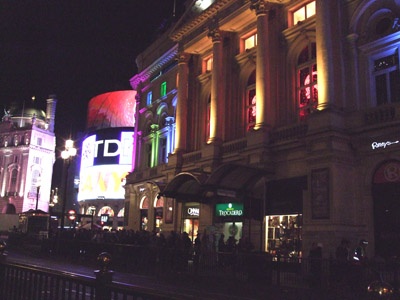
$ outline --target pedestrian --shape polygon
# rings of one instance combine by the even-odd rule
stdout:
[[[194,246],[194,260],[193,260],[195,272],[197,275],[199,264],[201,252],[202,243],[201,242],[201,235],[202,234],[198,233],[196,239],[195,237]]]
[[[336,249],[335,256],[336,260],[334,266],[334,274],[335,278],[338,282],[340,281],[344,281],[347,276],[348,271],[348,265],[350,257],[350,250],[349,246],[350,244],[349,240],[343,238],[340,243]]]
[[[310,282],[312,287],[321,287],[322,265],[322,243],[319,243],[313,242],[309,252],[309,264],[310,278]]]
[[[369,242],[364,239],[361,239],[359,243],[355,249],[354,248],[353,259],[357,264],[357,262],[362,265],[365,264],[368,258],[367,255],[366,248]]]

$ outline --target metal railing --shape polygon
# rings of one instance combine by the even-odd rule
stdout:
[[[370,260],[368,264],[363,266],[354,265],[350,263],[342,264],[332,259],[320,259],[277,257],[272,257],[266,253],[244,252],[227,252],[203,251],[198,257],[192,253],[179,248],[170,248],[165,246],[120,244],[116,243],[99,243],[66,239],[62,241],[63,246],[60,253],[55,253],[51,240],[42,241],[41,254],[55,258],[60,257],[64,260],[94,266],[100,252],[108,252],[112,257],[112,270],[161,278],[177,278],[178,274],[189,278],[209,280],[211,282],[236,282],[243,284],[270,286],[274,288],[288,288],[299,289],[303,292],[310,293],[317,291],[336,295],[340,299],[353,299],[354,293],[365,296],[369,283],[379,281],[389,283],[394,289],[395,294],[399,297],[400,281],[400,261],[378,261]],[[108,295],[106,299],[124,299],[130,295],[144,299],[157,299],[158,295],[148,290],[137,290],[132,291],[130,286],[116,284],[109,280],[104,284],[107,274],[101,278],[73,277],[68,279],[66,274],[62,274],[19,266],[14,264],[2,263],[1,267],[0,288],[0,299],[102,299],[97,292],[99,288],[106,288],[100,295]],[[20,298],[7,298],[8,293],[22,293]],[[178,295],[163,295],[163,299],[179,299]],[[39,287],[40,292],[36,290],[31,292],[30,284]],[[23,290],[33,294],[25,295],[19,290],[24,283]],[[55,295],[59,298],[51,298],[50,295]]]
[[[0,299],[15,300],[110,300],[134,300],[173,299],[181,299],[181,295],[177,293],[163,291],[161,292],[154,289],[148,289],[121,283],[116,283],[112,281],[112,271],[104,270],[97,271],[95,278],[86,276],[73,274],[8,262],[4,259],[0,260]]]

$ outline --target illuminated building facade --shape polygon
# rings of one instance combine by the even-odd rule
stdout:
[[[56,140],[54,132],[56,104],[57,100],[53,94],[47,100],[46,113],[42,110],[25,105],[21,108],[13,108],[5,111],[0,124],[0,209],[1,213],[20,213],[38,209],[47,212],[49,207],[53,166],[55,159],[55,144]]]
[[[309,251],[312,241],[324,243],[324,255],[332,254],[342,238],[348,238],[354,247],[362,237],[370,241],[369,253],[389,257],[400,250],[400,243],[397,234],[400,229],[399,213],[400,175],[399,137],[397,127],[400,121],[400,82],[399,59],[400,37],[400,2],[393,0],[313,1],[217,0],[201,11],[198,5],[190,6],[180,20],[137,58],[138,74],[131,78],[131,85],[137,92],[135,169],[127,176],[125,200],[129,206],[128,228],[136,229],[187,232],[193,239],[199,231],[214,239],[223,233],[236,239],[248,238],[257,250],[286,255],[300,255]]]
[[[88,106],[88,113],[86,130],[80,148],[79,186],[78,193],[79,213],[88,216],[92,215],[95,223],[108,228],[124,228],[124,199],[125,191],[123,187],[126,174],[132,170],[134,137],[135,91],[115,91],[99,95],[91,99]],[[84,227],[86,221],[91,223],[91,219],[85,218],[82,222]]]

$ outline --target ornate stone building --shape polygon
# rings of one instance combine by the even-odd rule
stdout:
[[[10,110],[5,110],[4,115],[0,124],[0,209],[2,213],[19,213],[37,209],[48,212],[50,200],[53,166],[55,159],[55,152],[56,140],[54,132],[56,104],[57,100],[54,95],[50,95],[47,101],[46,113],[42,110],[25,105],[23,107]]]
[[[203,7],[204,1],[196,1],[169,30],[137,58],[138,72],[131,80],[132,88],[137,91],[135,164],[133,171],[126,177],[126,212],[129,216],[127,226],[133,229],[187,232],[193,239],[199,231],[213,241],[222,235],[249,239],[257,250],[293,255],[307,254],[312,241],[323,243],[325,256],[332,254],[342,238],[347,238],[354,247],[362,237],[370,242],[369,255],[376,253],[386,257],[399,253],[400,171],[399,141],[400,89],[399,49],[400,45],[400,2],[396,0],[285,1],[245,0],[216,0]]]

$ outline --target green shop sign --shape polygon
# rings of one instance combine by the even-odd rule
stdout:
[[[223,203],[221,204],[216,204],[216,207],[215,212],[217,217],[239,217],[243,216],[243,204],[241,203]]]

